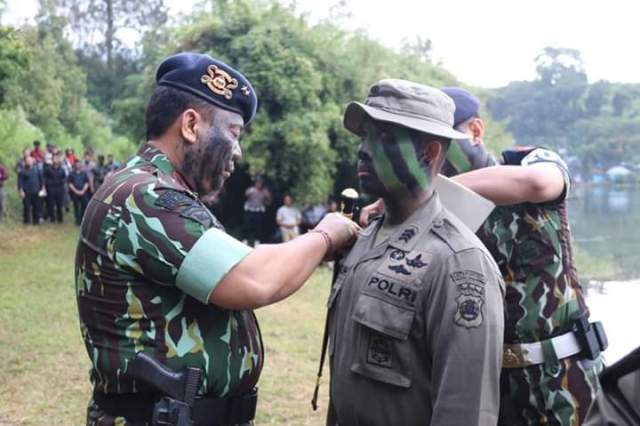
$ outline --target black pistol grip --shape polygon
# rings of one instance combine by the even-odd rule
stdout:
[[[181,401],[185,401],[185,393],[187,382],[187,372],[175,372],[143,352],[139,352],[134,359],[128,364],[127,372],[130,376],[143,382],[153,387],[161,393]]]

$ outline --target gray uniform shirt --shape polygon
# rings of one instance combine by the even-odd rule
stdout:
[[[382,221],[376,221],[366,228],[341,265],[328,302],[330,316],[331,400],[327,424],[345,426],[370,425],[488,425],[497,423],[499,404],[499,382],[504,324],[503,304],[504,284],[496,264],[476,236],[442,205],[435,194],[385,241],[375,246],[375,235]]]

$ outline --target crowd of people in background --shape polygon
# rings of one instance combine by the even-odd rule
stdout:
[[[113,155],[97,155],[97,162],[93,160],[94,153],[90,150],[85,151],[82,158],[78,158],[73,149],[69,148],[63,152],[53,144],[47,144],[45,149],[41,148],[40,142],[35,140],[32,148],[25,148],[14,169],[17,176],[17,189],[23,205],[23,223],[37,225],[45,221],[63,223],[64,213],[69,211],[69,205],[73,206],[74,217],[76,225],[80,225],[85,209],[91,196],[103,182],[106,177],[120,167],[120,163],[114,159]],[[0,221],[4,218],[5,202],[4,185],[9,174],[5,166],[0,165]]]
[[[277,226],[276,237],[271,239],[285,243],[315,227],[327,213],[338,211],[338,203],[330,198],[325,201],[321,201],[314,203],[305,203],[301,209],[296,206],[294,198],[286,192],[282,198],[282,204],[277,210],[275,219]],[[263,177],[258,176],[253,183],[245,192],[243,231],[244,242],[254,247],[260,244],[260,240],[264,237],[264,230],[267,224],[267,208],[273,201],[272,194],[266,186]]]
[[[80,225],[89,200],[108,175],[120,168],[121,164],[111,155],[97,155],[97,161],[94,161],[94,153],[90,150],[85,151],[81,159],[70,147],[62,152],[56,145],[48,144],[42,150],[40,141],[35,140],[32,148],[25,148],[20,158],[16,161],[14,169],[17,177],[17,189],[23,205],[22,219],[25,225],[37,225],[46,221],[63,224],[65,212],[69,213],[72,207],[76,225]],[[270,229],[267,213],[267,208],[273,203],[273,197],[262,176],[258,176],[250,187],[245,192],[244,213],[242,231],[244,242],[252,246],[257,246],[264,240],[288,241],[316,226],[326,214],[338,210],[337,202],[329,197],[326,201],[304,204],[300,209],[291,194],[284,194],[281,206],[277,209],[275,219],[277,227],[275,236],[265,236],[265,229]],[[7,167],[0,162],[0,223],[3,219],[6,207],[4,186],[9,174]]]

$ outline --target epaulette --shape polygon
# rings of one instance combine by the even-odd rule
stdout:
[[[450,218],[445,217],[436,219],[431,229],[431,231],[439,237],[455,254],[469,249],[476,248],[476,245],[460,231]]]

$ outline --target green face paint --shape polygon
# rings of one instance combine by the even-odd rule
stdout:
[[[457,141],[451,141],[447,154],[446,160],[453,169],[455,174],[465,173],[472,170],[472,164],[469,158],[463,151],[461,147]]]
[[[398,126],[390,126],[385,130],[371,123],[365,123],[366,132],[365,141],[370,151],[373,162],[373,167],[380,182],[389,193],[407,193],[415,196],[418,192],[427,190],[431,184],[429,170],[424,168],[418,160],[418,150],[421,146],[421,141],[415,140],[409,130]]]
[[[422,143],[418,140],[414,142],[408,130],[404,128],[394,126],[392,129],[394,135],[401,155],[401,160],[406,166],[408,174],[415,180],[418,188],[423,191],[427,190],[431,183],[430,174],[418,161],[418,153],[417,149],[421,148]]]

